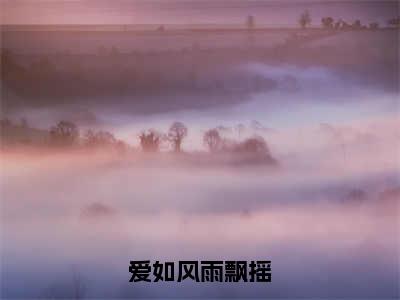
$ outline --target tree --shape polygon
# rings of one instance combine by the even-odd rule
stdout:
[[[157,152],[159,149],[162,138],[161,134],[154,130],[151,129],[147,131],[143,131],[139,136],[141,146],[143,151],[148,152]]]
[[[342,21],[341,24],[341,29],[347,29],[351,28],[351,25],[346,22],[347,21]]]
[[[321,21],[323,28],[328,29],[329,29],[333,28],[334,23],[334,19],[331,17],[323,17],[321,20]]]
[[[379,23],[375,22],[369,24],[369,29],[374,30],[379,29]]]
[[[77,127],[74,123],[67,121],[60,121],[57,125],[52,127],[50,130],[50,141],[52,145],[63,146],[70,146],[74,144],[78,140],[79,136],[79,132]]]
[[[264,138],[260,136],[254,136],[256,137],[249,138],[238,144],[235,148],[235,152],[246,153],[252,153],[269,154],[269,150],[266,142]]]
[[[248,17],[247,15],[246,23],[246,27],[249,29],[254,29],[255,25],[255,20],[254,16],[250,15]]]
[[[273,158],[271,154],[268,146],[264,138],[260,136],[256,136],[247,139],[240,143],[235,146],[234,151],[244,157],[247,162],[255,162],[262,163],[260,162],[266,163],[272,165],[277,165],[277,161]]]
[[[389,26],[399,27],[400,25],[400,17],[396,17],[398,18],[393,18],[388,20],[387,22]]]
[[[339,30],[337,29],[341,29],[343,21],[340,19],[336,22],[335,21],[334,28],[334,29]]]
[[[311,18],[310,14],[308,10],[305,10],[300,16],[299,21],[298,19],[299,24],[303,30],[304,29],[311,24]]]
[[[181,146],[183,139],[187,136],[188,132],[187,128],[183,123],[179,122],[174,122],[171,126],[168,133],[168,139],[171,143],[173,147],[175,152],[181,152]]]
[[[237,163],[251,163],[262,164],[277,165],[277,161],[273,158],[268,147],[267,143],[263,137],[259,136],[253,136],[255,137],[248,138],[241,142],[239,142],[232,140],[223,140],[221,149],[224,153],[231,154],[234,158]]]
[[[91,130],[89,130],[85,133],[84,140],[84,144],[87,146],[93,147],[106,146],[112,146],[116,145],[117,141],[117,140],[114,136],[114,135],[109,132],[105,131],[101,131],[95,132]]]
[[[359,20],[355,20],[352,26],[354,30],[355,29],[359,29],[362,28],[361,21]]]
[[[221,137],[217,129],[211,129],[207,131],[206,131],[203,137],[203,141],[204,143],[208,148],[210,152],[216,152],[221,149],[222,143],[223,142]]]

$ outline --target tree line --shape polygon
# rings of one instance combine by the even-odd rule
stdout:
[[[88,149],[97,149],[116,150],[122,152],[126,152],[129,148],[128,144],[123,141],[118,139],[109,131],[88,129],[82,135],[76,123],[64,120],[59,122],[46,131],[47,139],[41,140],[47,142],[49,146],[60,149],[66,149],[79,146]],[[223,137],[224,126],[220,126],[205,131],[202,138],[203,144],[207,149],[209,153],[216,154],[220,153],[241,154],[246,154],[269,157],[273,161],[269,148],[265,139],[261,136],[257,135],[238,141],[234,139]],[[142,151],[151,153],[160,152],[163,145],[167,145],[174,153],[179,153],[183,152],[182,145],[189,131],[186,125],[178,120],[172,123],[167,132],[163,132],[153,129],[142,130],[138,136],[138,142]],[[20,124],[15,124],[8,119],[4,119],[0,121],[0,128],[2,133],[10,131],[14,128],[25,129],[28,133],[29,126],[26,120],[22,119]],[[24,144],[30,144],[29,133],[20,142]]]
[[[360,20],[355,20],[349,23],[340,18],[336,20],[333,17],[328,16],[322,17],[320,23],[322,28],[327,29],[371,29],[373,30],[381,28],[379,22],[372,22],[366,25],[362,24]],[[301,13],[298,19],[298,23],[301,28],[304,29],[311,25],[312,19],[310,12],[307,10]],[[249,15],[246,19],[245,26],[246,24],[247,29],[251,30],[256,28],[256,21],[254,15]],[[387,20],[387,27],[400,27],[400,17],[390,18],[392,19]]]

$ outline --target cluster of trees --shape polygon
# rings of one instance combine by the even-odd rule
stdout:
[[[396,18],[389,19],[387,22],[388,25],[391,26],[396,27],[400,27],[400,17],[396,17]]]
[[[323,28],[328,29],[337,29],[335,30],[342,29],[368,29],[375,30],[380,28],[380,24],[377,22],[372,22],[366,25],[362,24],[360,20],[355,20],[351,23],[349,23],[339,18],[338,20],[334,20],[334,18],[327,16],[329,17],[323,17],[321,20],[321,24]],[[396,17],[398,18],[392,18],[387,21],[387,25],[390,27],[399,27],[400,25],[400,17]]]
[[[269,148],[264,138],[260,136],[256,136],[245,139],[242,141],[236,141],[232,139],[226,138],[221,134],[223,127],[217,127],[206,131],[203,136],[203,143],[210,153],[216,154],[219,153],[244,154],[259,155],[271,157],[272,159]],[[182,150],[181,146],[184,139],[188,133],[187,127],[182,122],[174,122],[167,133],[162,133],[153,129],[144,131],[139,136],[140,144],[143,151],[148,152],[156,152],[160,150],[162,143],[169,143],[174,152],[181,152]]]
[[[331,17],[323,17],[321,20],[322,27],[326,29],[337,29],[335,30],[342,29],[379,29],[379,25],[380,26],[378,22],[373,22],[368,25],[363,25],[360,20],[356,20],[351,23],[348,23],[341,19],[336,20],[336,21]]]
[[[245,139],[239,142],[231,139],[224,138],[222,137],[218,128],[214,128],[209,130],[204,133],[203,138],[203,143],[208,149],[211,153],[224,153],[228,152],[233,153],[250,153],[255,154],[266,155],[270,156],[270,151],[268,146],[264,138],[260,136],[256,136]]]
[[[89,149],[96,149],[117,150],[124,153],[129,147],[126,143],[117,139],[111,132],[100,130],[96,131],[91,129],[87,130],[81,135],[76,124],[69,121],[61,121],[46,131],[41,132],[48,137],[40,140],[40,143],[30,143],[31,145],[45,143],[53,147],[60,148],[68,148],[77,146]],[[229,138],[223,136],[226,131],[226,127],[220,126],[215,128],[207,130],[203,136],[203,143],[210,153],[215,154],[227,153],[234,154],[248,154],[252,156],[264,156],[272,159],[268,146],[264,138],[260,136],[255,136],[239,141]],[[175,153],[182,153],[182,144],[188,133],[188,129],[184,123],[180,122],[174,122],[166,133],[161,132],[153,129],[142,131],[138,136],[140,147],[143,152],[159,152],[164,144]],[[33,128],[29,127],[25,119],[21,119],[21,124],[14,124],[8,119],[0,120],[1,131],[5,132],[15,127],[33,130]],[[237,128],[239,133],[242,125]],[[31,131],[26,131],[28,137]]]
[[[0,120],[0,138],[2,146],[21,145],[44,144],[46,139],[47,139],[48,133],[42,130],[30,127],[26,119],[24,117],[18,121],[12,121],[7,118]]]
[[[140,144],[143,151],[148,152],[155,152],[159,151],[162,143],[166,142],[170,144],[175,153],[181,152],[182,148],[181,146],[184,139],[188,135],[188,130],[186,126],[181,122],[174,122],[170,127],[168,133],[164,134],[160,132],[153,129],[147,130],[142,132],[139,136]]]
[[[98,148],[113,149],[123,151],[127,149],[127,144],[122,141],[115,138],[113,134],[107,131],[100,130],[96,131],[90,129],[85,132],[81,138],[77,125],[72,122],[68,121],[59,121],[56,125],[51,127],[49,131],[49,142],[51,146],[62,147],[68,147],[80,144],[85,147],[90,148]]]
[[[333,28],[337,29],[342,28],[367,28],[367,26],[361,24],[360,20],[356,20],[351,24],[349,24],[340,19],[336,23],[332,17],[323,17],[321,20],[321,24],[323,28]],[[299,16],[298,22],[301,28],[305,28],[310,25],[312,21],[311,16],[308,10],[306,10]],[[246,18],[245,25],[247,29],[253,29],[256,27],[256,23],[254,15],[248,15]],[[393,27],[400,27],[400,17],[396,17],[388,20],[386,25]],[[379,28],[379,23],[373,22],[369,24],[369,29],[375,29]],[[156,28],[156,31],[161,32],[165,32],[165,25],[161,25]],[[113,46],[112,52],[116,50]]]
[[[22,145],[39,146],[48,146],[60,148],[67,148],[77,146],[82,146],[86,148],[96,148],[111,149],[123,151],[128,149],[128,145],[122,141],[115,138],[113,134],[107,131],[100,130],[96,131],[88,129],[83,135],[81,135],[77,126],[75,123],[68,121],[61,121],[54,125],[49,130],[45,130],[34,128],[28,125],[27,121],[23,119],[18,123],[10,121],[10,120],[6,118],[1,120],[0,121],[0,134],[2,146]]]
[[[352,23],[348,23],[341,19],[335,20],[331,17],[322,17],[321,22],[322,28],[329,29],[379,29],[380,25],[378,22],[371,22],[368,26],[361,24],[361,20],[356,20]],[[299,26],[303,29],[311,25],[312,21],[310,11],[306,10],[300,14],[298,21]],[[255,19],[256,18],[252,15],[247,16],[245,24],[248,29],[254,29],[256,24]],[[391,27],[400,27],[400,17],[395,18],[387,20],[387,25]]]
[[[143,151],[148,152],[156,152],[160,150],[162,144],[166,143],[170,144],[174,152],[178,153],[182,151],[182,143],[188,133],[188,128],[181,122],[174,122],[170,127],[168,132],[165,134],[153,129],[143,131],[139,136],[140,144]]]
[[[335,30],[344,29],[379,29],[380,26],[378,22],[373,22],[367,25],[363,25],[360,20],[356,20],[351,23],[347,23],[347,22],[341,19],[336,20],[329,16],[321,18],[321,22],[322,28],[329,29],[337,29]],[[312,20],[311,16],[308,10],[305,10],[300,16],[298,22],[301,28],[305,28],[311,24]],[[396,19],[387,21],[389,26],[396,25]]]

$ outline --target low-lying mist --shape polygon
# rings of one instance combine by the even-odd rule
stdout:
[[[347,161],[347,168],[336,167],[331,156],[326,157],[333,164],[322,164],[323,159],[315,161],[319,168],[288,163],[277,168],[204,166],[194,162],[201,154],[191,154],[190,163],[180,155],[166,153],[156,154],[131,154],[125,157],[102,153],[48,153],[44,155],[25,152],[3,154],[2,193],[2,296],[7,298],[20,297],[71,298],[124,297],[291,297],[398,297],[398,204],[400,193],[395,161],[390,168],[373,168],[352,166],[352,161]],[[206,259],[272,259],[272,284],[213,284],[174,283],[148,284],[127,283],[130,277],[128,270],[129,261],[137,259],[163,260]]]

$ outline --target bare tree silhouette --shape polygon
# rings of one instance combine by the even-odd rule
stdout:
[[[369,29],[374,30],[380,29],[379,28],[379,23],[377,22],[373,22],[369,24]]]
[[[114,135],[109,132],[105,131],[101,131],[95,132],[91,130],[87,130],[84,136],[84,143],[85,145],[90,147],[107,146],[111,146],[116,145],[117,141],[118,142]]]
[[[398,18],[393,18],[388,20],[387,23],[390,26],[399,27],[400,25],[400,17],[396,17]]]
[[[208,148],[210,152],[216,152],[221,149],[222,143],[223,142],[218,130],[216,129],[211,129],[207,131],[206,131],[203,137],[203,141],[204,143]]]
[[[354,29],[358,29],[362,28],[361,21],[359,20],[355,20],[352,25],[353,30]]]
[[[304,29],[309,25],[310,25],[312,21],[311,18],[310,14],[308,10],[306,10],[301,14],[299,19],[298,22],[302,29]]]
[[[329,29],[333,28],[334,24],[334,19],[331,17],[324,17],[321,19],[321,23],[323,27],[323,28],[328,29]]]
[[[146,152],[157,152],[159,149],[162,139],[162,134],[161,134],[156,131],[152,129],[149,130],[145,131],[144,131],[139,135],[140,143],[142,150]]]
[[[171,126],[168,133],[168,139],[171,143],[173,147],[175,152],[181,152],[181,145],[183,140],[187,135],[188,134],[188,130],[186,126],[181,122],[174,122]]]
[[[50,130],[50,142],[52,145],[61,146],[70,146],[76,143],[79,137],[79,131],[77,127],[74,123],[67,121],[60,121],[57,125],[52,127]]]

